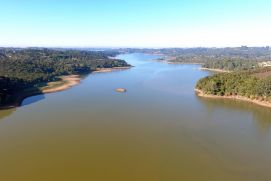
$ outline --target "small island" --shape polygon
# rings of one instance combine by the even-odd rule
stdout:
[[[127,90],[123,88],[118,88],[114,90],[117,92],[122,93],[128,92],[127,91]]]

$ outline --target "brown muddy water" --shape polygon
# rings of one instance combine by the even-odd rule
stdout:
[[[44,95],[36,96],[25,99],[22,107],[16,109],[0,111],[0,181],[153,181],[271,181],[271,109],[240,101],[228,100],[217,100],[197,97],[193,90],[197,80],[210,74],[206,71],[198,70],[199,65],[174,65],[151,61],[155,56],[140,54],[129,54],[118,56],[135,66],[132,69],[107,73],[91,74],[83,80],[81,84],[66,91]],[[119,93],[114,90],[120,87],[127,89],[127,93]]]

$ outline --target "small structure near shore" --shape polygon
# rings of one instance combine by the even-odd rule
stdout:
[[[118,88],[114,90],[117,92],[122,93],[128,92],[127,91],[127,90],[123,88]]]

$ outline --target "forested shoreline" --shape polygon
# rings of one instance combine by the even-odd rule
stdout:
[[[242,46],[240,47],[213,48],[206,48],[202,47],[194,48],[172,48],[150,49],[145,48],[141,49],[131,48],[118,49],[114,50],[123,53],[138,53],[138,52],[142,53],[153,54],[163,56],[157,60],[177,64],[201,64],[203,68],[214,69],[219,69],[227,71],[247,70],[254,69],[259,67],[259,63],[269,61],[271,61],[271,49],[269,46],[265,47],[252,47]]]
[[[215,48],[176,48],[154,49],[124,49],[121,51],[133,52],[140,51],[138,52],[154,54],[162,56],[158,61],[177,64],[200,64],[202,69],[216,72],[217,73],[199,80],[196,85],[196,91],[203,95],[201,96],[219,98],[219,97],[228,98],[236,98],[252,102],[269,107],[271,106],[271,67],[265,67],[261,66],[271,61],[271,47],[253,47],[241,46],[243,47]]]
[[[39,88],[50,82],[60,80],[59,76],[76,74],[81,75],[105,68],[124,67],[130,66],[123,60],[116,59],[109,57],[114,57],[118,54],[127,53],[147,53],[160,55],[163,57],[158,60],[166,60],[170,63],[197,63],[201,64],[203,68],[222,70],[231,73],[222,73],[209,76],[198,81],[196,88],[202,91],[207,95],[229,96],[233,96],[237,95],[259,100],[270,101],[271,93],[271,68],[260,68],[258,63],[262,61],[267,61],[271,59],[271,52],[269,47],[255,47],[257,48],[241,47],[235,48],[193,48],[183,49],[179,48],[163,49],[105,49],[101,50],[81,49],[68,49],[28,48],[0,48],[0,107],[8,107],[15,104],[23,97],[33,94],[37,94],[42,93]]]
[[[196,85],[196,89],[202,91],[203,94],[207,95],[211,95],[225,97],[229,97],[240,96],[254,100],[263,101],[271,103],[271,70],[270,66],[265,68],[260,68],[251,70],[243,71],[237,71],[229,73],[221,73],[206,77],[199,80]]]
[[[59,76],[76,74],[80,75],[89,73],[98,69],[104,68],[125,67],[130,66],[123,60],[108,58],[114,56],[118,53],[114,52],[86,51],[77,50],[55,49],[40,48],[36,49],[28,48],[24,49],[18,48],[0,48],[0,107],[9,107],[18,103],[22,97],[28,96],[28,94],[36,94],[40,93],[40,87],[51,81],[59,81]]]

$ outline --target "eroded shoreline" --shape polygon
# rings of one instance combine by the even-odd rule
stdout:
[[[2,106],[0,106],[0,110],[12,109],[13,108],[20,107],[24,99],[34,96],[39,95],[53,93],[64,91],[77,85],[81,83],[82,78],[83,77],[77,74],[72,74],[74,75],[67,75],[58,77],[61,79],[58,81],[49,82],[44,86],[39,87],[36,89],[31,89],[31,88],[22,92],[18,93],[18,95],[15,95],[15,101],[9,104]],[[104,73],[116,71],[126,70],[131,68],[132,66],[128,67],[124,67],[104,68],[100,68],[96,70],[89,73],[89,75],[93,73]]]
[[[63,91],[68,89],[77,85],[81,83],[82,77],[79,75],[69,75],[67,76],[63,76],[59,77],[62,79],[60,81],[52,82],[47,83],[47,86],[41,88],[42,93],[46,94],[47,93],[51,93]],[[99,68],[96,70],[90,73],[90,74],[97,73],[105,73],[109,72],[118,71],[129,69],[132,67],[115,67],[113,68]]]
[[[198,69],[202,70],[211,71],[211,72],[224,73],[230,73],[231,71],[224,70],[220,69],[216,69],[208,68],[201,67]]]
[[[133,66],[129,66],[125,67],[121,67],[107,68],[98,68],[94,71],[90,73],[104,73],[116,71],[126,70],[131,68]]]
[[[44,94],[48,93],[52,93],[66,90],[80,83],[80,82],[82,78],[78,75],[69,75],[67,76],[63,76],[59,77],[62,79],[60,81],[52,82],[47,83],[47,86],[43,87],[40,88],[41,92]]]
[[[259,105],[259,106],[263,106],[266,107],[271,108],[271,102],[258,100],[254,99],[252,99],[242,96],[226,96],[212,95],[204,93],[203,91],[198,89],[194,89],[197,95],[197,96],[202,97],[216,99],[226,99],[239,100],[248,102]]]

